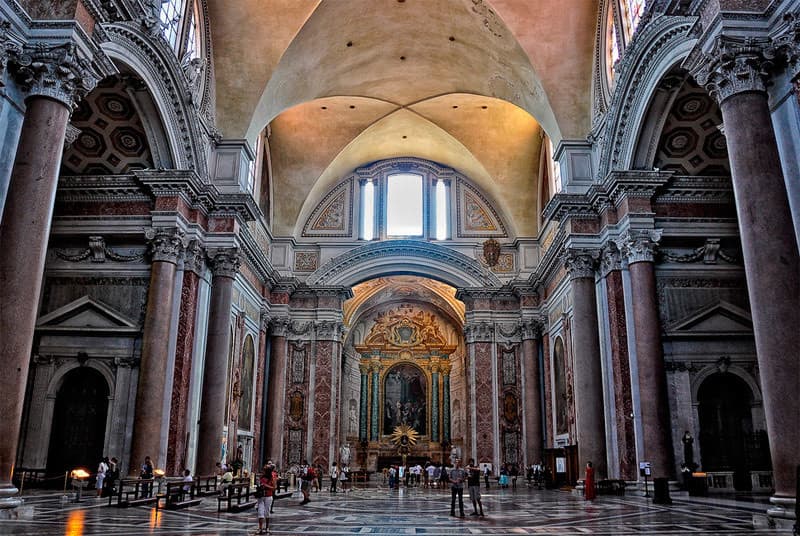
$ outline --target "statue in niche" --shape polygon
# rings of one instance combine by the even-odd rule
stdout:
[[[356,408],[356,401],[351,399],[349,402],[349,409],[348,430],[348,434],[352,436],[356,435],[358,432],[358,420]]]

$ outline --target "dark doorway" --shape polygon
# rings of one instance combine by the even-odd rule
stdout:
[[[734,471],[734,488],[743,491],[751,489],[749,472],[758,454],[752,446],[754,434],[751,410],[753,395],[748,385],[736,375],[728,373],[717,373],[708,377],[700,387],[698,393],[702,468],[707,471]]]
[[[48,455],[47,470],[48,474],[61,474],[79,467],[85,468],[90,472],[94,472],[103,454],[109,391],[107,383],[102,375],[92,368],[81,367],[68,372],[65,376],[56,396]]]

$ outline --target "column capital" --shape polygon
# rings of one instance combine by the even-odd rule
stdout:
[[[494,326],[491,322],[481,321],[479,322],[475,322],[467,323],[464,328],[465,334],[466,343],[483,342],[490,342],[493,340],[494,330]]]
[[[176,228],[151,228],[146,231],[145,235],[149,242],[149,247],[153,262],[168,262],[173,264],[177,264],[186,247],[185,233],[181,230]]]
[[[757,92],[766,93],[770,70],[773,64],[774,49],[767,38],[740,37],[719,35],[715,38],[711,50],[707,52],[698,51],[690,56],[684,64],[698,83],[706,89],[720,104],[729,97],[743,92]]]
[[[84,96],[96,86],[98,82],[106,73],[100,73],[96,67],[74,42],[68,41],[54,44],[43,41],[35,41],[30,43],[5,49],[8,56],[9,72],[28,96],[40,96],[55,99],[72,110]]]
[[[776,34],[772,36],[772,45],[776,54],[784,60],[790,72],[790,78],[795,78],[799,75],[800,63],[800,14],[794,13],[786,13],[783,18],[786,23]]]
[[[259,324],[260,330],[266,332],[269,328],[270,321],[271,319],[270,310],[266,305],[262,305],[259,312]]]
[[[622,269],[622,255],[619,248],[615,242],[610,240],[603,247],[600,252],[599,269],[601,278],[606,277],[611,271],[618,271]]]
[[[230,247],[228,248],[216,248],[207,250],[213,275],[223,277],[235,278],[239,271],[241,263],[238,247]]]
[[[582,248],[567,248],[562,255],[562,260],[571,280],[582,278],[594,278],[599,256],[597,250]]]
[[[290,326],[290,321],[288,317],[282,316],[280,317],[274,317],[269,320],[269,325],[271,332],[271,336],[282,337],[286,337]]]
[[[377,359],[370,362],[369,366],[373,374],[379,374],[382,368],[383,368],[383,364],[378,360]]]
[[[543,316],[534,318],[525,319],[520,322],[521,340],[531,340],[540,338],[542,333],[544,330],[546,322],[546,317]]]
[[[363,364],[359,364],[359,370],[361,375],[364,376],[368,375],[370,371],[370,366],[371,365],[362,363]]]
[[[450,374],[452,366],[449,361],[441,361],[439,365],[439,369],[442,375],[443,376],[447,376]]]
[[[663,229],[647,229],[645,230],[630,230],[615,241],[620,251],[622,256],[624,256],[629,264],[640,262],[655,262],[655,255],[657,244],[661,238]]]
[[[191,240],[186,247],[184,258],[184,270],[193,272],[202,277],[206,268],[206,258],[205,251],[198,240]]]
[[[323,321],[317,321],[314,326],[317,340],[328,340],[339,341],[342,337],[344,326],[343,322],[339,321],[321,320]]]

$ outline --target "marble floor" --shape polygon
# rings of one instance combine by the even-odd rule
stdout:
[[[590,504],[569,492],[528,489],[482,489],[486,518],[470,516],[471,507],[465,503],[467,517],[449,517],[449,491],[412,488],[391,491],[379,485],[341,493],[313,493],[310,504],[301,506],[297,497],[277,501],[271,524],[272,534],[293,535],[391,534],[396,535],[445,535],[468,534],[504,535],[656,535],[660,536],[687,535],[792,534],[786,531],[753,528],[753,513],[764,513],[766,507],[764,503],[677,497],[671,506],[654,505],[642,496],[602,496]],[[62,494],[38,492],[28,496],[18,520],[0,520],[0,534],[41,536],[54,535],[74,536],[107,534],[130,535],[251,535],[257,526],[255,510],[234,514],[217,514],[215,498],[206,498],[200,505],[181,511],[158,511],[150,507],[117,508],[107,506],[107,501],[89,498],[79,503],[62,503]]]

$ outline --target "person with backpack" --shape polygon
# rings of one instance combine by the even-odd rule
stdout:
[[[349,480],[349,468],[344,462],[339,473],[339,479],[341,486],[342,493],[347,492],[347,483]]]
[[[272,508],[274,494],[277,484],[277,476],[272,466],[268,464],[263,467],[262,473],[257,486],[255,495],[257,500],[258,534],[267,534],[270,532],[269,525],[270,516]]]

